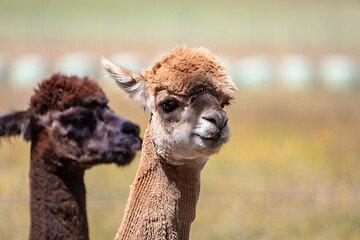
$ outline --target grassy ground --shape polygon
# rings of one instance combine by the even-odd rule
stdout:
[[[197,210],[197,217],[191,229],[191,239],[344,239],[360,239],[360,209],[359,205],[360,163],[360,110],[358,106],[360,96],[352,95],[330,94],[316,92],[307,94],[263,93],[239,93],[233,105],[228,108],[233,135],[231,140],[218,155],[211,158],[202,174],[202,191]],[[126,201],[126,196],[138,165],[139,155],[129,167],[102,166],[96,167],[86,173],[90,235],[92,239],[112,239],[120,223]],[[28,197],[29,144],[20,139],[2,140],[0,150],[0,197],[21,198],[14,202],[0,202],[0,239],[26,239],[29,231],[29,215],[28,202],[21,200]],[[124,98],[119,91],[109,90],[106,91],[116,112],[142,125],[142,133],[147,122],[148,115]],[[1,112],[12,107],[18,109],[25,107],[30,92],[21,93],[22,98],[14,97],[17,91],[11,90],[1,93],[0,106]],[[95,196],[111,196],[105,199],[99,199]]]

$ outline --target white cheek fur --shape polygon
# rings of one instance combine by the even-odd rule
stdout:
[[[192,130],[190,124],[184,124],[180,126],[176,126],[173,131],[172,136],[175,141],[176,144],[185,145],[189,145],[190,143],[191,134]]]

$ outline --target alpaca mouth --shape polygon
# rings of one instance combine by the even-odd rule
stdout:
[[[222,137],[219,131],[217,134],[209,136],[205,136],[198,134],[193,134],[196,136],[200,138],[204,141],[215,142],[219,141]]]
[[[221,138],[220,134],[216,134],[216,135],[208,137],[204,137],[200,136],[202,139],[210,141],[217,141]]]
[[[224,134],[220,131],[214,135],[210,135],[194,134],[195,139],[194,139],[198,149],[202,152],[211,153],[218,152],[223,144],[227,142],[229,138],[229,134]]]
[[[123,165],[127,165],[128,164],[132,161],[136,154],[136,151],[121,151],[117,152],[113,152],[113,162],[119,166]]]

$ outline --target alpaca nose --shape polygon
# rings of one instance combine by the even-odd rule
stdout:
[[[126,134],[132,134],[136,136],[139,136],[140,131],[140,127],[136,124],[129,121],[125,121],[127,122],[124,122],[122,128],[122,132]]]
[[[228,117],[226,112],[221,109],[222,110],[216,110],[205,113],[202,117],[204,119],[212,123],[213,124],[220,130],[223,128],[224,128],[228,121]]]

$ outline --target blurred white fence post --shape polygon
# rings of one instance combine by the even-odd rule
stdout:
[[[346,90],[350,90],[354,88],[359,80],[359,74],[355,63],[352,59],[342,55],[332,55],[334,56],[329,56],[323,59],[320,66],[320,73],[325,89],[345,91]]]
[[[314,86],[314,69],[312,64],[309,59],[304,56],[300,55],[289,55],[283,57],[280,61],[277,67],[277,70],[279,77],[280,88],[281,87],[287,90],[307,90]]]
[[[254,56],[242,59],[237,61],[234,66],[234,76],[238,81],[240,87],[245,89],[256,90],[269,88],[272,83],[273,77],[273,68],[272,63],[269,57],[260,55],[261,56]]]
[[[144,62],[140,54],[136,53],[117,53],[110,56],[110,60],[111,60],[117,64],[128,70],[136,73],[140,73],[141,69],[141,68],[145,67],[143,66],[143,62]]]
[[[57,60],[54,67],[54,71],[55,73],[59,72],[68,75],[76,75],[80,77],[83,77],[88,76],[92,78],[96,76],[97,72],[97,68],[95,66],[94,62],[95,62],[93,57],[91,54],[79,52],[75,52],[77,53],[69,53],[62,56]],[[100,67],[100,61],[99,59],[99,64],[98,64]]]
[[[29,54],[18,57],[13,63],[10,70],[10,79],[11,83],[19,87],[34,87],[39,82],[43,80],[48,72],[48,65],[45,58],[41,55],[37,54]]]

